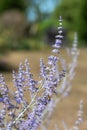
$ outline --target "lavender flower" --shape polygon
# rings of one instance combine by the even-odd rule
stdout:
[[[70,66],[67,69],[67,65],[65,61],[62,57],[60,53],[60,49],[63,42],[63,37],[62,32],[63,34],[62,23],[62,18],[60,15],[58,31],[58,35],[56,35],[55,43],[53,46],[52,55],[49,56],[47,64],[45,65],[44,61],[41,57],[40,62],[40,77],[38,81],[36,81],[33,77],[33,75],[30,70],[29,63],[27,59],[25,60],[24,64],[20,63],[19,68],[17,74],[14,70],[13,73],[13,78],[14,88],[15,88],[13,92],[10,92],[8,87],[5,82],[4,78],[1,74],[0,77],[0,92],[1,96],[0,99],[0,103],[2,107],[0,111],[0,130],[13,130],[11,129],[20,130],[37,130],[41,124],[44,124],[44,121],[50,119],[52,113],[58,102],[66,96],[70,92],[72,76],[72,74],[74,78],[74,70],[76,66],[78,53],[77,47],[77,43],[76,34],[75,37],[73,47],[72,46],[71,53],[72,61]],[[82,106],[80,103],[80,110],[78,113],[78,118],[75,123],[75,129],[80,122],[81,122]],[[31,98],[27,99],[25,97],[26,92],[28,92],[30,97]],[[59,70],[59,64],[58,66],[59,61],[61,64],[61,69],[63,70]],[[13,96],[13,99],[10,98],[10,95]]]
[[[2,102],[6,104],[6,105],[10,105],[9,92],[7,85],[5,83],[4,78],[1,74],[0,76],[0,82],[1,86],[0,89],[2,97]]]
[[[43,59],[40,59],[40,77],[45,78],[47,74],[47,68],[44,63]]]
[[[51,51],[54,53],[59,53],[59,50],[61,46],[63,40],[63,36],[62,33],[63,33],[62,29],[63,31],[62,26],[62,17],[60,15],[59,24],[60,26],[58,28],[58,35],[56,35],[55,45],[54,43],[53,48],[55,48]]]

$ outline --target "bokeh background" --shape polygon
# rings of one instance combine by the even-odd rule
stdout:
[[[8,0],[1,0],[0,3],[0,48],[1,52],[8,50],[24,50],[39,49],[43,48],[44,44],[52,44],[54,40],[54,37],[56,33],[56,28],[58,25],[58,19],[61,14],[64,20],[63,24],[64,28],[64,32],[66,44],[70,44],[73,38],[73,34],[74,32],[78,32],[79,42],[79,46],[86,46],[87,44],[87,28],[86,24],[87,20],[87,12],[86,14],[87,1],[85,0],[72,0],[74,1],[66,0],[36,0],[14,0],[16,1]]]
[[[39,72],[39,58],[42,57],[46,60],[50,52],[50,48],[52,44],[53,44],[55,40],[55,36],[57,32],[56,27],[57,29],[58,23],[58,19],[60,15],[63,17],[64,42],[63,47],[71,46],[73,41],[74,32],[78,32],[78,46],[80,49],[80,53],[78,61],[78,65],[76,71],[76,75],[74,80],[72,84],[73,88],[70,94],[69,98],[66,99],[62,101],[61,102],[57,107],[53,114],[52,119],[49,130],[53,130],[54,124],[58,124],[61,129],[62,130],[62,120],[65,120],[69,127],[73,125],[79,107],[79,103],[80,99],[84,99],[84,114],[83,118],[84,118],[81,128],[83,130],[87,130],[87,55],[87,4],[87,0],[72,0],[74,1],[68,0],[0,0],[0,73],[3,73],[5,77],[6,82],[10,89],[12,89],[12,77],[11,73],[13,69],[17,70],[19,63],[24,61],[25,58],[28,58],[30,62],[31,71],[33,72],[35,76],[34,75],[35,79],[38,76]]]

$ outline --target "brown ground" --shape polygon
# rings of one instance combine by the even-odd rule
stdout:
[[[72,90],[69,97],[61,101],[57,106],[53,113],[49,128],[48,130],[54,130],[54,124],[58,124],[59,128],[61,128],[60,130],[62,130],[64,129],[60,127],[62,126],[62,121],[64,120],[68,126],[69,129],[74,123],[75,119],[77,119],[77,112],[79,108],[79,103],[82,98],[84,102],[84,107],[83,122],[80,126],[80,130],[87,130],[87,49],[81,49],[80,55],[78,61],[78,65],[76,71],[75,79],[73,81],[72,86]],[[12,65],[14,66],[12,67],[18,67],[18,66],[20,62],[24,62],[24,59],[27,58],[29,59],[31,70],[35,75],[36,78],[38,76],[39,68],[39,58],[42,57],[46,60],[45,61],[47,60],[47,56],[49,55],[49,51],[45,51],[43,52],[13,52],[9,53],[2,57],[4,61],[6,61]],[[5,78],[9,87],[12,88],[11,82],[12,78],[11,77],[11,73],[5,73]]]

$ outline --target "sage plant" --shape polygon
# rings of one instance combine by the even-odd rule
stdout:
[[[49,119],[56,105],[60,100],[68,95],[70,91],[71,87],[71,81],[74,77],[74,72],[77,62],[78,52],[77,47],[77,43],[76,34],[75,36],[74,43],[72,48],[70,52],[69,50],[69,56],[70,54],[72,60],[69,66],[67,65],[65,60],[62,57],[60,51],[61,53],[61,46],[63,42],[63,34],[62,21],[62,17],[60,16],[59,22],[58,33],[55,39],[55,43],[52,47],[52,53],[48,58],[47,64],[45,64],[43,59],[41,57],[40,62],[40,70],[39,79],[38,81],[33,78],[33,74],[31,73],[28,60],[26,59],[24,63],[20,63],[19,68],[17,74],[14,70],[12,73],[13,79],[13,85],[14,89],[13,93],[6,84],[4,78],[4,77],[1,73],[0,78],[0,92],[1,96],[0,101],[0,130],[37,130],[40,126],[44,125],[44,122],[48,119]],[[29,99],[25,98],[26,92],[30,96]],[[61,71],[59,68],[59,61],[61,64]],[[10,95],[14,96],[11,99]],[[47,123],[46,126],[47,128]]]
[[[77,33],[75,33],[74,36],[74,40],[71,48],[69,48],[66,50],[68,55],[70,58],[70,63],[66,64],[65,63],[65,62],[60,55],[60,60],[62,63],[63,69],[64,67],[66,68],[65,71],[66,69],[65,77],[64,77],[59,85],[61,87],[58,87],[56,91],[57,95],[55,97],[51,98],[51,100],[46,109],[43,115],[45,115],[42,117],[44,117],[43,121],[41,125],[41,130],[47,130],[49,126],[51,120],[50,120],[52,116],[53,111],[54,112],[56,105],[58,105],[58,104],[61,100],[62,99],[68,96],[71,90],[72,86],[72,81],[75,75],[75,69],[77,65],[77,61],[79,53],[79,50],[77,48],[78,41],[77,37]],[[64,121],[63,124],[64,130],[78,130],[79,129],[79,125],[82,121],[83,107],[83,102],[81,99],[80,104],[80,108],[78,113],[80,113],[77,120],[76,119],[74,126],[73,124],[72,128],[68,129],[67,125],[66,125]],[[55,126],[55,130],[60,130],[57,126],[56,124]]]

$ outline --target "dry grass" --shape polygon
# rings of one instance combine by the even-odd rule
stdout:
[[[80,55],[78,61],[78,66],[76,70],[76,75],[74,81],[73,79],[72,85],[73,87],[69,97],[60,102],[57,106],[53,113],[50,125],[49,130],[53,130],[54,129],[54,125],[55,123],[58,124],[59,128],[61,128],[61,130],[63,130],[62,125],[62,121],[64,120],[70,128],[74,123],[75,119],[77,119],[77,112],[79,107],[79,103],[82,98],[84,102],[84,117],[83,115],[84,120],[80,127],[81,130],[87,130],[87,49],[81,49]],[[47,60],[47,56],[49,55],[49,51],[45,51],[43,52],[11,52],[2,57],[3,59],[4,60],[8,62],[10,64],[14,66],[12,67],[18,67],[18,66],[21,60],[22,61],[24,62],[24,59],[27,58],[29,59],[31,70],[35,75],[36,79],[39,73],[39,58],[42,57],[46,60],[45,61]],[[5,78],[10,89],[12,89],[12,85],[11,80],[12,80],[11,73],[7,73],[6,75],[5,73]]]

